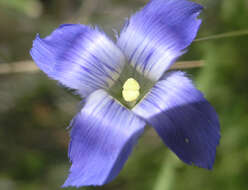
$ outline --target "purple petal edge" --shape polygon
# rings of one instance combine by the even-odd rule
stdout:
[[[133,108],[134,113],[145,119],[148,123],[152,125],[167,146],[183,161],[188,164],[193,164],[199,167],[210,169],[212,169],[214,163],[216,152],[216,147],[218,146],[220,138],[220,126],[218,117],[214,109],[204,97],[200,91],[195,88],[190,79],[187,78],[183,72],[171,72],[166,74],[162,80],[158,82],[144,99],[143,101]]]
[[[102,90],[98,90],[90,95],[87,99],[84,108],[75,117],[72,123],[71,136],[71,140],[69,148],[69,155],[72,165],[70,169],[70,173],[63,187],[73,186],[77,187],[94,185],[92,186],[102,185],[111,181],[117,176],[131,153],[134,146],[137,142],[138,138],[142,133],[144,129],[145,123],[142,119],[140,119],[131,112],[119,104]]]
[[[119,49],[103,32],[96,28],[94,29],[90,27],[78,24],[66,24],[61,26],[44,39],[37,35],[30,53],[33,59],[40,69],[50,77],[58,81],[68,88],[75,89],[77,93],[84,97],[88,95],[92,92],[100,88],[109,88],[119,76],[121,70],[125,62],[125,59],[122,53]]]
[[[134,66],[139,72],[144,74],[147,77],[154,81],[158,80],[169,67],[173,64],[175,60],[185,52],[185,48],[187,48],[195,38],[202,20],[197,18],[203,7],[196,3],[185,0],[154,0],[149,3],[140,11],[135,14],[128,20],[120,34],[117,43],[127,57],[130,64]]]

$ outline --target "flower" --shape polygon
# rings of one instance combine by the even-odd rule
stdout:
[[[38,35],[34,41],[31,51],[31,56],[42,71],[65,86],[76,91],[85,101],[83,108],[74,118],[71,124],[71,139],[69,147],[69,158],[72,163],[69,176],[63,186],[75,186],[102,185],[111,181],[118,175],[147,123],[153,127],[166,145],[183,161],[188,164],[192,164],[204,168],[211,169],[215,159],[216,147],[219,143],[220,135],[219,121],[216,112],[204,97],[202,93],[196,89],[185,73],[179,71],[169,72],[168,70],[177,58],[182,55],[194,39],[202,21],[197,18],[202,9],[201,5],[185,0],[152,0],[146,6],[131,17],[126,23],[115,43],[108,38],[100,29],[78,24],[70,24],[62,25],[46,38],[42,39]]]

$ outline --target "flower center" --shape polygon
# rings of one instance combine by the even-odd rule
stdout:
[[[136,101],[140,94],[140,87],[138,82],[133,78],[128,78],[130,79],[127,79],[122,88],[123,88],[122,92],[122,96],[125,101],[127,102],[131,102]]]
[[[131,109],[144,98],[144,96],[148,93],[155,83],[155,82],[145,77],[144,76],[144,75],[137,72],[135,68],[131,65],[130,64],[126,64],[122,70],[120,75],[119,77],[112,86],[108,89],[108,93],[115,99],[124,106],[129,109]]]

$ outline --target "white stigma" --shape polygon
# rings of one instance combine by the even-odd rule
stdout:
[[[134,79],[133,78],[129,78],[124,84],[123,86],[122,95],[125,101],[127,102],[131,102],[136,101],[140,94],[139,89],[140,91],[140,88],[139,83]]]

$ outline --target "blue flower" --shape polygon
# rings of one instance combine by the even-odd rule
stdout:
[[[126,23],[115,43],[108,38],[100,29],[78,24],[72,24],[62,25],[46,38],[42,39],[38,35],[34,41],[31,51],[31,56],[42,71],[68,88],[73,89],[83,98],[85,103],[82,109],[74,118],[71,124],[71,141],[69,147],[69,158],[72,163],[69,176],[63,186],[77,186],[102,185],[111,181],[117,176],[128,158],[139,137],[142,133],[146,124],[153,127],[166,145],[183,161],[188,164],[192,164],[204,168],[211,169],[215,159],[216,147],[219,143],[220,135],[219,121],[216,112],[204,97],[202,93],[195,88],[191,81],[184,73],[179,71],[169,72],[168,70],[177,58],[182,55],[194,39],[201,23],[197,17],[202,9],[201,5],[185,0],[151,0],[143,9],[132,16]]]

